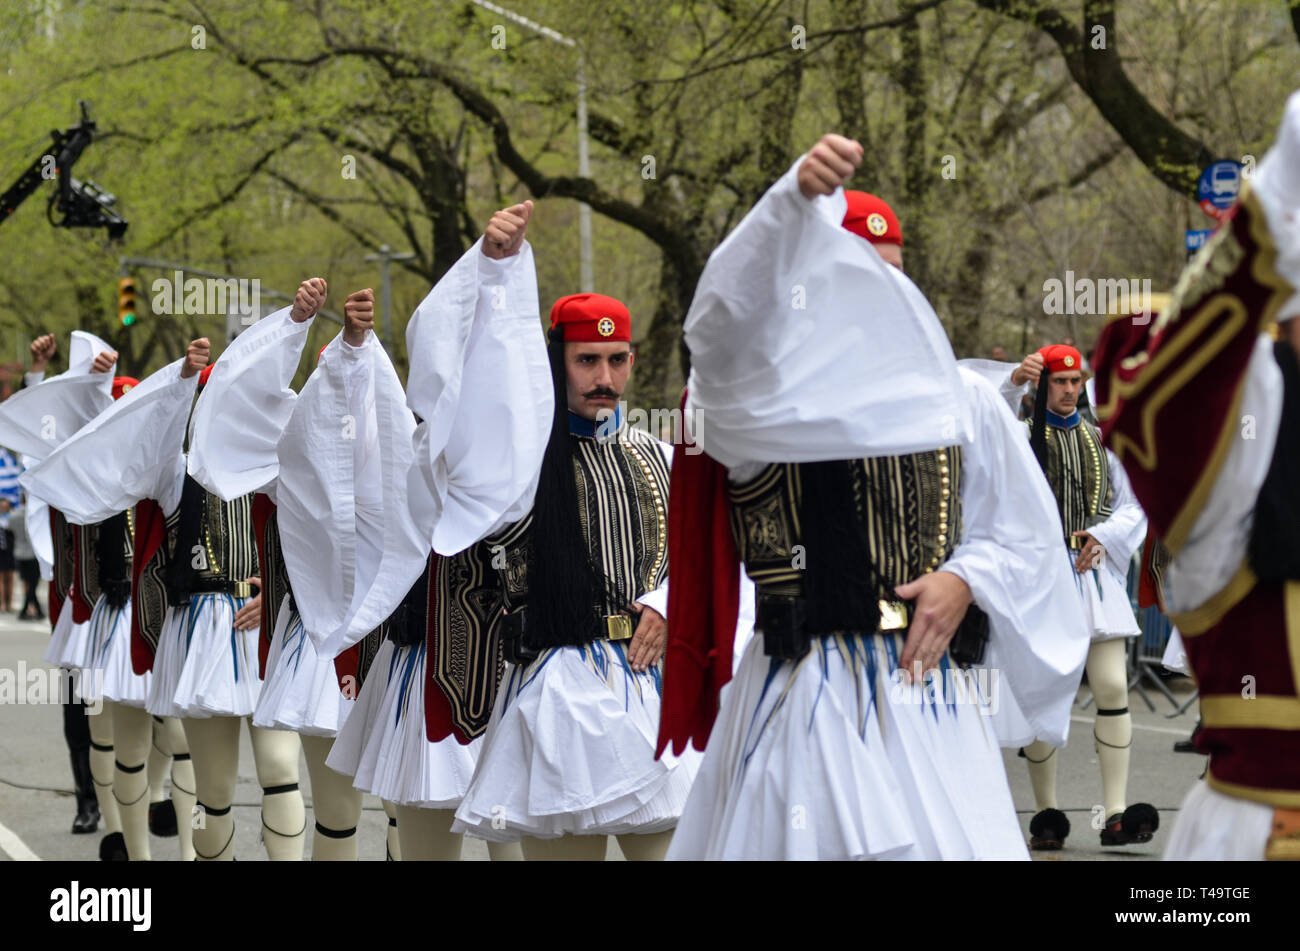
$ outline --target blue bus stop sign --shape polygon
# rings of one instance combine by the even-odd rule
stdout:
[[[1212,163],[1204,169],[1198,181],[1198,199],[1201,209],[1209,216],[1220,221],[1236,201],[1240,188],[1242,177],[1240,164],[1232,160],[1223,160]]]

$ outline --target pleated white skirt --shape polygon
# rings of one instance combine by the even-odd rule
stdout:
[[[392,642],[385,638],[376,654],[369,672],[362,685],[353,708],[338,734],[326,761],[328,767],[341,774],[355,777],[359,766],[362,753],[371,732],[378,722],[378,713],[386,688],[388,671],[393,659],[394,647]]]
[[[761,637],[751,641],[735,679],[727,686],[699,774],[667,855],[671,859],[767,859],[771,860],[852,859],[1028,859],[1028,854],[1011,798],[998,742],[987,714],[988,700],[973,679],[945,662],[945,672],[929,686],[902,684],[895,674],[901,637],[820,637],[800,663],[774,662],[764,654]]]
[[[311,736],[335,737],[356,701],[344,697],[340,690],[333,660],[321,657],[305,631],[300,617],[290,611],[287,595],[279,610],[267,658],[266,675],[253,717],[253,725],[264,728],[288,730]]]
[[[44,655],[47,662],[65,669],[80,669],[88,667],[91,653],[90,627],[88,622],[78,624],[73,622],[73,605],[70,597],[65,599],[59,618],[51,632],[51,640]]]
[[[114,609],[107,604],[105,597],[101,595],[95,605],[88,625],[90,632],[90,667],[102,671],[103,681],[102,691],[105,698],[131,707],[145,708],[149,695],[152,681],[152,672],[139,675],[134,672],[131,656],[131,603],[129,599],[121,609]]]
[[[1266,804],[1227,795],[1210,787],[1206,782],[1198,780],[1184,799],[1163,857],[1167,860],[1229,860],[1238,861],[1263,860],[1267,843],[1272,830],[1274,808]]]
[[[418,646],[397,648],[387,639],[377,654],[364,683],[354,711],[347,718],[325,763],[332,769],[354,777],[354,787],[388,801],[407,806],[448,809],[459,805],[470,783],[483,739],[464,746],[452,736],[432,744],[427,738],[424,703],[426,647],[422,641]]]
[[[1080,595],[1085,620],[1095,642],[1134,636],[1141,632],[1124,583],[1116,577],[1105,562],[1097,569],[1087,571],[1082,574],[1075,573],[1074,564],[1078,553],[1066,548],[1065,553],[1070,565],[1070,571]]]
[[[600,640],[586,646],[549,649],[527,667],[507,666],[474,778],[457,813],[453,830],[495,841],[516,841],[525,835],[549,839],[565,834],[655,833],[677,824],[702,757],[692,749],[680,757],[654,758],[661,702],[660,670],[633,673],[627,660],[625,643]]]
[[[185,608],[169,608],[161,633],[153,667],[153,680],[146,708],[154,715],[193,719],[215,716],[247,716],[253,714],[261,688],[257,662],[257,640],[260,630],[236,631],[233,624],[234,615],[247,600],[220,593],[193,594]]]

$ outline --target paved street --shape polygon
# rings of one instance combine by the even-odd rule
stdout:
[[[1203,757],[1172,752],[1173,741],[1187,737],[1195,721],[1195,707],[1177,719],[1165,719],[1171,706],[1154,691],[1148,691],[1158,708],[1152,713],[1136,692],[1129,697],[1135,723],[1129,801],[1149,801],[1161,811],[1162,827],[1151,844],[1104,851],[1089,824],[1094,804],[1101,800],[1100,776],[1091,739],[1092,709],[1075,708],[1072,741],[1061,754],[1058,781],[1061,805],[1074,827],[1064,852],[1040,854],[1044,861],[1097,860],[1128,861],[1157,859],[1183,796],[1203,768]],[[61,713],[56,705],[0,705],[0,860],[9,860],[29,852],[44,860],[95,860],[101,834],[74,836],[68,831],[75,811],[67,750],[62,736]],[[238,786],[234,810],[237,824],[236,854],[240,861],[266,859],[259,841],[259,795],[248,738],[244,730]],[[30,668],[45,665],[41,658],[49,637],[48,622],[22,622],[6,614],[0,617],[0,669],[16,671],[21,660]],[[384,859],[386,819],[377,799],[366,795],[359,831],[359,855],[362,860]],[[1026,833],[1033,811],[1033,798],[1024,762],[1011,751],[1004,754],[1016,806]],[[155,860],[176,860],[179,856],[176,840],[153,838],[151,846]],[[466,859],[487,860],[484,843],[467,838],[464,853]],[[304,762],[299,769],[311,828],[310,781]],[[1181,700],[1188,696],[1186,681],[1173,687]],[[610,858],[621,858],[617,845],[610,845]]]

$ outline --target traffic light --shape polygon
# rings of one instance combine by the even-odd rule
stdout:
[[[118,284],[118,311],[120,324],[124,327],[129,327],[135,323],[137,317],[136,302],[136,284],[134,278],[126,277],[120,280]]]

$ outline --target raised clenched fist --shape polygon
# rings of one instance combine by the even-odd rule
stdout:
[[[327,292],[327,282],[318,276],[302,282],[299,287],[291,311],[291,319],[295,322],[304,322],[319,312],[325,301]]]
[[[31,356],[31,372],[43,372],[49,360],[55,354],[57,347],[56,339],[53,334],[46,334],[34,339],[29,348]]]
[[[111,371],[117,362],[118,355],[115,351],[109,350],[105,350],[96,355],[92,364],[91,373],[106,373]]]
[[[344,307],[345,321],[343,336],[345,342],[351,346],[358,347],[364,344],[367,333],[374,328],[374,295],[372,289],[367,288],[352,293],[346,299]]]
[[[811,199],[819,195],[829,195],[845,183],[862,161],[864,148],[856,141],[836,134],[828,133],[821,138],[810,150],[800,165],[797,174],[798,186],[805,197]]]
[[[1027,355],[1019,366],[1011,372],[1011,383],[1018,386],[1026,382],[1037,384],[1044,366],[1044,361],[1042,355],[1036,351]]]
[[[200,338],[191,342],[188,347],[184,363],[181,369],[181,375],[183,379],[194,376],[203,370],[208,364],[210,356],[210,343],[208,338]]]
[[[517,254],[524,240],[527,225],[533,211],[533,202],[530,200],[501,210],[495,213],[485,229],[483,244],[483,253],[490,258],[501,259]]]

